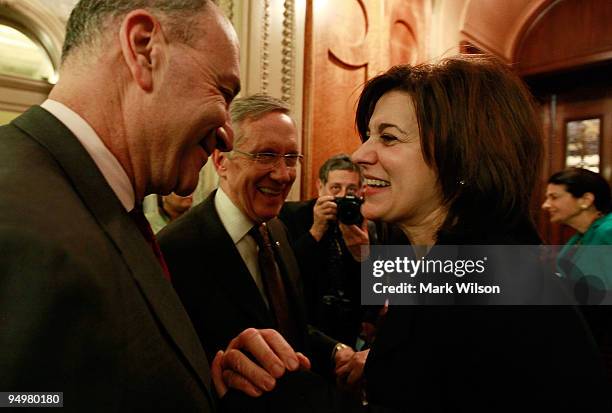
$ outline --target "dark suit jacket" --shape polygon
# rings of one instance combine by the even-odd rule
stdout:
[[[228,233],[223,226],[214,205],[215,190],[206,200],[160,231],[158,239],[172,275],[173,283],[191,318],[208,356],[212,359],[219,349],[225,349],[231,340],[246,328],[275,328],[275,321],[265,304],[252,277]],[[329,361],[333,347],[336,342],[316,331],[307,328],[299,272],[292,250],[286,238],[284,226],[278,219],[272,219],[268,224],[287,293],[299,330],[304,334],[293,345],[297,349],[314,358],[313,363],[330,367]]]
[[[399,412],[442,412],[557,411],[580,412],[610,411],[610,392],[606,385],[602,361],[589,331],[577,308],[570,306],[495,306],[491,305],[471,306],[397,306],[391,306],[368,356],[364,371],[368,398],[372,405],[384,406]],[[462,243],[459,237],[453,238],[457,244],[495,245],[518,244],[518,240],[538,239],[533,228],[511,233],[496,233],[496,226],[491,226],[491,237]],[[545,287],[548,292],[561,288],[556,277],[551,277]],[[513,262],[509,262],[502,269],[512,271]]]
[[[364,319],[364,311],[360,304],[360,263],[354,260],[344,243],[341,234],[336,235],[331,226],[321,240],[317,241],[313,238],[309,231],[313,223],[313,209],[317,199],[313,199],[305,202],[285,202],[279,216],[286,226],[289,234],[290,241],[293,246],[304,282],[307,309],[310,323],[316,326],[329,335],[347,344],[354,346],[360,330],[360,324]],[[331,277],[329,265],[334,259],[338,260],[336,266],[337,272]],[[336,245],[336,239],[340,248],[340,254],[336,257],[331,257],[331,251]],[[338,290],[342,291],[341,298]]]
[[[0,287],[0,387],[4,391],[64,391],[64,406],[70,411],[119,411],[169,409],[177,411],[214,411],[209,371],[203,350],[187,315],[171,285],[164,278],[160,266],[148,245],[88,154],[69,130],[53,116],[39,107],[34,107],[8,125],[0,128]]]

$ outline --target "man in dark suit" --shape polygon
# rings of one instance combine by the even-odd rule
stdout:
[[[338,342],[314,330],[307,328],[298,268],[283,225],[276,217],[296,177],[296,167],[301,156],[298,152],[296,129],[287,105],[281,101],[264,95],[254,95],[233,102],[230,111],[237,138],[232,152],[215,151],[213,155],[214,163],[220,178],[220,187],[202,203],[162,230],[159,235],[160,244],[173,275],[173,283],[194,324],[209,357],[224,349],[239,332],[249,327],[278,329],[292,347],[313,358],[313,366],[331,370],[333,359],[352,357],[352,349],[334,351]],[[269,238],[273,260],[272,267],[268,269],[262,253],[267,247],[261,243],[266,233]],[[202,265],[201,252],[215,250],[215,261]],[[275,267],[281,284],[280,290],[274,287]]]
[[[178,411],[212,411],[214,407],[207,361],[192,324],[166,276],[149,227],[142,226],[141,201],[148,192],[190,194],[196,186],[199,171],[214,148],[231,148],[233,132],[228,124],[227,106],[240,88],[237,39],[232,27],[212,2],[203,0],[190,2],[83,0],[77,5],[68,22],[59,81],[42,107],[34,107],[0,130],[0,316],[0,390],[5,391],[63,391],[64,406],[73,411],[107,411],[171,409]]]

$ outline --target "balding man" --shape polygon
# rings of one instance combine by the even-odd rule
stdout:
[[[82,0],[75,8],[68,22],[59,81],[47,100],[0,129],[0,275],[0,391],[61,391],[65,407],[73,411],[121,411],[169,409],[176,411],[212,411],[214,406],[206,357],[188,317],[172,287],[165,264],[140,208],[145,194],[175,192],[186,196],[196,188],[199,171],[215,148],[231,149],[233,132],[228,124],[228,106],[240,88],[237,38],[229,22],[210,0]]]

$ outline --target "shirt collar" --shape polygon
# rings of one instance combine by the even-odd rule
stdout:
[[[255,224],[252,220],[245,215],[231,200],[223,190],[219,187],[215,195],[215,199],[214,200],[216,209],[221,221],[234,243],[237,244],[249,231]]]
[[[606,218],[607,214],[605,214],[595,219],[597,220],[594,220],[587,230],[587,232],[592,229],[595,229],[599,227],[605,220],[604,218]]]
[[[117,159],[106,146],[94,130],[82,117],[62,103],[47,98],[40,106],[49,112],[62,122],[76,137],[91,157],[111,188],[122,204],[126,211],[131,211],[135,205],[135,195],[133,187],[127,174]]]

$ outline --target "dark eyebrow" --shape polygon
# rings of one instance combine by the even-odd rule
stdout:
[[[378,125],[378,131],[379,135],[383,130],[387,128],[394,128],[398,130],[405,135],[407,135],[407,133],[398,126],[394,124],[390,123],[382,123]]]

